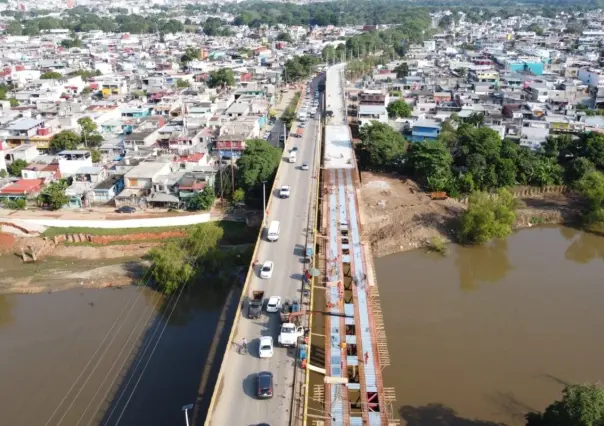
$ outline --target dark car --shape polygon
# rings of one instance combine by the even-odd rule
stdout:
[[[261,301],[257,301],[253,300],[255,301],[250,301],[248,305],[248,318],[251,319],[256,319],[260,318],[262,310],[262,303]]]
[[[133,207],[127,206],[123,206],[116,210],[119,213],[132,213],[136,212],[136,209]]]
[[[273,398],[273,376],[271,372],[261,372],[257,374],[257,398]]]

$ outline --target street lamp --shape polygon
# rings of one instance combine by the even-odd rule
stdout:
[[[193,404],[189,404],[182,407],[182,410],[185,412],[186,426],[189,426],[188,410],[193,409],[194,405]]]
[[[263,224],[266,224],[266,186],[265,188],[266,181],[262,181],[263,187]]]

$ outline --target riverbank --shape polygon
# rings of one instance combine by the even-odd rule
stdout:
[[[362,172],[362,184],[361,193],[363,216],[363,236],[371,242],[374,255],[380,257],[426,246],[433,238],[438,237],[448,242],[452,240],[455,232],[454,221],[467,206],[458,200],[450,198],[446,200],[431,200],[429,194],[423,192],[417,184],[411,180],[399,176],[366,172]],[[580,206],[579,200],[571,193],[546,193],[520,197],[515,228],[524,228],[539,224],[554,224],[571,223],[578,217]]]
[[[113,287],[117,288],[134,284],[143,278],[148,262],[138,257],[96,260],[85,259],[81,260],[52,257],[36,263],[23,264],[16,256],[5,255],[0,257],[0,294],[18,294],[49,293],[76,288],[98,288]]]

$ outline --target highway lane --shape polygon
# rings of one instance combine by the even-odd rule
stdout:
[[[272,426],[288,424],[294,374],[295,349],[279,348],[276,343],[280,326],[279,315],[263,312],[259,320],[246,319],[247,306],[237,326],[235,342],[240,343],[245,336],[249,342],[249,355],[229,354],[228,362],[224,367],[223,385],[217,391],[219,395],[211,421],[211,426],[247,426],[265,422]],[[268,259],[276,263],[271,279],[260,279],[257,267],[249,286],[250,290],[265,290],[265,299],[274,294],[291,300],[300,298],[301,278],[311,189],[313,156],[316,152],[318,120],[312,119],[308,121],[302,138],[289,138],[284,151],[281,168],[275,184],[275,190],[266,221],[266,227],[273,219],[281,222],[280,240],[271,243],[266,240],[265,229],[257,256],[259,266]],[[274,398],[267,400],[255,399],[256,389],[255,374],[261,371],[271,371],[274,376]],[[274,356],[269,359],[259,359],[258,354],[258,340],[263,335],[271,335],[275,341]],[[291,185],[291,196],[287,199],[279,199],[277,195],[281,185]],[[285,162],[289,151],[294,146],[298,147],[297,162],[293,164]],[[309,163],[310,170],[304,171],[299,168],[303,162]],[[237,348],[233,346],[226,349],[235,353]],[[309,95],[313,96],[314,87]],[[297,128],[295,122],[292,131]]]

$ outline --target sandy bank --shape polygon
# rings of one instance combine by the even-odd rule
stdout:
[[[147,262],[139,260],[133,260],[94,267],[94,263],[83,261],[70,261],[62,259],[53,258],[36,264],[23,264],[21,270],[15,270],[12,264],[0,268],[1,277],[0,282],[0,294],[53,292],[75,288],[90,288],[119,287],[130,285],[144,278]]]
[[[431,200],[428,194],[423,192],[415,182],[396,176],[362,172],[361,207],[363,214],[363,235],[371,242],[374,255],[379,257],[424,246],[434,237],[438,236],[450,242],[454,231],[453,222],[466,207],[466,205],[454,199],[438,201]],[[556,224],[568,222],[578,215],[578,199],[569,194],[548,193],[519,199],[520,206],[517,212],[517,228],[528,227],[537,224]]]

